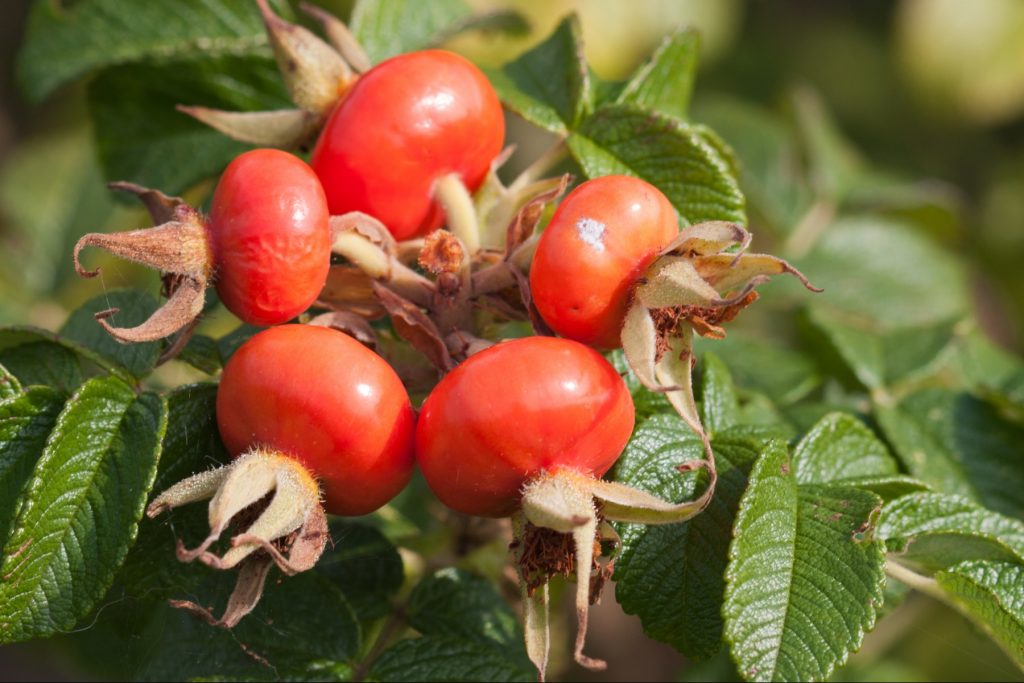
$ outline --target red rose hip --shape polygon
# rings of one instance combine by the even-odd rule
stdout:
[[[629,304],[632,287],[645,269],[678,234],[677,216],[673,206],[657,188],[643,180],[628,176],[605,176],[582,183],[562,201],[542,235],[531,266],[530,283],[533,300],[546,323],[560,335],[598,348],[611,349],[621,346],[620,333]]]
[[[471,193],[481,185],[504,140],[504,119],[500,102],[485,75],[469,61],[453,53],[441,50],[427,50],[395,56],[363,74],[334,110],[318,140],[310,163],[322,182],[332,215],[358,211],[371,215],[383,222],[397,239],[402,240],[427,233],[441,225],[442,211],[435,200],[434,185],[444,176],[455,173]]]
[[[567,468],[598,479],[614,464],[628,440],[635,420],[632,399],[620,375],[600,354],[578,343],[562,339],[534,337],[504,342],[469,358],[439,382],[422,407],[416,434],[417,461],[430,487],[448,507],[469,514],[493,517],[507,516],[517,508],[525,482],[544,472]]]

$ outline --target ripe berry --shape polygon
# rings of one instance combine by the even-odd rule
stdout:
[[[161,270],[170,297],[165,305],[145,322],[134,328],[113,327],[106,321],[116,310],[96,314],[99,322],[121,342],[152,341],[169,335],[191,324],[202,311],[205,288],[212,279],[225,306],[244,321],[258,326],[283,323],[308,308],[323,289],[330,263],[331,238],[326,200],[316,175],[301,159],[280,150],[256,149],[235,157],[220,179],[213,198],[211,215],[207,218],[181,200],[156,191],[125,183],[114,183],[114,187],[132,192],[143,200],[158,226],[151,228],[107,235],[91,232],[80,239],[74,250],[75,265],[80,275],[91,278],[100,272],[84,270],[79,261],[79,251],[88,246],[99,246],[116,255]]]
[[[193,551],[179,544],[177,555],[180,561],[198,560],[218,569],[240,568],[238,583],[224,615],[217,620],[206,608],[183,600],[174,604],[197,613],[215,625],[231,627],[257,605],[267,572],[274,562],[288,575],[313,567],[329,538],[325,512],[357,516],[373,511],[393,498],[409,481],[413,465],[414,412],[400,379],[385,361],[348,336],[331,328],[302,325],[285,325],[262,331],[241,346],[226,366],[217,397],[217,418],[222,438],[235,459],[230,465],[191,476],[159,495],[146,510],[150,517],[186,503],[209,499],[210,535]],[[229,549],[219,556],[209,549],[230,525],[235,529]]]
[[[494,517],[506,516],[517,508],[524,483],[543,472],[566,468],[599,478],[612,466],[628,440],[634,424],[634,409],[629,391],[615,369],[595,351],[575,342],[556,338],[534,337],[504,342],[471,357],[444,378],[423,404],[416,435],[417,461],[430,487],[446,505],[463,513]]]
[[[215,261],[214,280],[218,294],[228,309],[246,322],[262,326],[282,323],[305,311],[321,292],[330,264],[330,244],[329,215],[323,189],[310,167],[297,157],[279,150],[257,149],[240,155],[228,167],[222,176],[215,192],[207,225]]]
[[[558,334],[599,348],[610,349],[619,347],[622,324],[629,305],[632,287],[643,272],[678,233],[677,213],[666,197],[653,185],[634,177],[612,175],[593,179],[580,185],[562,201],[540,239],[530,271],[530,283],[533,300],[545,322]]]
[[[443,215],[434,195],[434,183],[447,174],[457,174],[472,193],[481,185],[504,140],[504,120],[500,102],[484,74],[466,59],[444,50],[426,50],[402,55],[386,60],[362,75],[333,112],[314,149],[311,164],[323,184],[332,215],[358,211],[372,215],[384,223],[399,241],[424,234],[440,226]]]
[[[413,467],[414,414],[407,394],[397,374],[383,359],[347,335],[330,328],[305,325],[285,325],[263,331],[248,341],[233,355],[223,373],[217,399],[217,416],[222,438],[230,453],[238,455],[255,445],[289,454],[317,475],[324,493],[326,510],[332,514],[359,515],[370,513],[392,499],[408,483]]]

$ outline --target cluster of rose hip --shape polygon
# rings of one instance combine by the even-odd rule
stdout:
[[[641,382],[667,396],[707,445],[690,389],[692,332],[720,337],[720,326],[754,298],[753,287],[772,273],[795,272],[778,258],[744,253],[750,234],[732,223],[707,223],[681,228],[675,209],[657,188],[639,179],[612,175],[584,182],[563,200],[542,233],[537,228],[544,206],[564,190],[566,179],[540,180],[525,174],[506,187],[497,180],[504,135],[503,108],[484,74],[464,58],[438,49],[409,53],[370,67],[340,23],[322,15],[336,51],[302,28],[281,21],[261,2],[268,31],[300,110],[252,115],[188,108],[187,112],[241,139],[297,142],[322,128],[308,164],[293,154],[265,147],[238,156],[219,179],[208,216],[157,191],[119,183],[145,201],[158,227],[118,234],[85,236],[74,251],[77,268],[80,249],[92,245],[161,270],[169,301],[148,320],[135,328],[114,327],[108,311],[96,316],[112,335],[126,343],[175,336],[168,351],[180,350],[199,319],[207,284],[213,282],[224,306],[248,323],[268,327],[241,346],[224,368],[217,399],[217,422],[233,463],[186,479],[158,496],[148,508],[151,516],[186,503],[209,499],[210,535],[193,550],[179,543],[178,559],[239,571],[238,583],[221,618],[190,602],[175,603],[229,628],[254,608],[273,564],[289,574],[313,567],[329,539],[326,514],[363,515],[382,507],[406,486],[416,464],[441,502],[462,514],[513,519],[515,560],[524,594],[527,650],[542,675],[548,658],[547,583],[553,574],[578,574],[576,661],[598,669],[603,663],[582,655],[588,607],[610,569],[601,551],[618,540],[608,520],[644,523],[683,522],[706,506],[714,488],[713,458],[695,462],[709,471],[709,484],[698,500],[673,504],[602,478],[624,449],[634,426],[634,402],[619,372],[597,351],[622,347]],[[377,329],[366,321],[389,315],[395,331],[432,360],[442,376],[416,414],[399,374],[373,348]],[[530,319],[543,335],[492,343],[481,334],[482,322],[504,317]],[[316,54],[316,69],[295,70],[295,60]],[[230,526],[230,547],[217,555],[213,546]]]

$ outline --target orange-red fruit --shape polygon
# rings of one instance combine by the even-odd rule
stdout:
[[[331,245],[327,202],[318,178],[306,163],[293,155],[275,149],[256,149],[236,157],[222,175],[215,192],[207,225],[210,243],[216,265],[213,276],[218,295],[230,311],[246,322],[261,326],[284,323],[307,309],[321,292],[329,269]]]
[[[507,516],[517,508],[524,483],[542,472],[568,468],[600,478],[616,461],[629,439],[634,423],[634,406],[629,392],[619,373],[596,351],[573,341],[547,337],[532,337],[503,342],[471,357],[442,379],[423,404],[416,431],[416,458],[428,484],[441,501],[454,510],[468,514],[493,517]]]
[[[385,61],[363,74],[332,113],[314,149],[311,162],[324,187],[332,215],[361,210],[381,220],[398,240],[407,239],[433,230],[441,225],[442,211],[432,195],[437,178],[456,172],[470,191],[475,191],[483,181],[495,156],[500,152],[504,136],[504,117],[498,97],[484,74],[465,58],[444,50],[428,50],[404,54]]]
[[[635,281],[678,232],[677,214],[668,199],[654,186],[638,178],[612,175],[596,178],[580,185],[562,201],[541,237],[531,266],[530,283],[533,300],[545,322],[560,335],[602,349],[621,347],[620,333]]]
[[[346,334],[329,328],[304,325],[283,325],[260,332],[240,347],[225,367],[217,398],[217,417],[221,435],[233,457],[259,445],[295,457],[319,479],[325,498],[325,510],[333,514],[362,515],[381,507],[403,489],[412,475],[415,418],[409,398],[398,376],[384,360]]]

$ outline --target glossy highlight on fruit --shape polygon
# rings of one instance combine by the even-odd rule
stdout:
[[[389,501],[410,481],[413,465],[414,414],[407,394],[398,376],[384,360],[346,334],[329,328],[305,325],[283,325],[258,333],[235,352],[225,368],[217,397],[217,417],[221,435],[229,451],[235,456],[257,446],[292,456],[317,476],[325,497],[325,509],[332,514],[359,515],[373,511]]]
[[[434,197],[434,183],[441,177],[455,172],[471,192],[480,186],[504,141],[504,119],[500,102],[484,74],[465,58],[444,50],[427,50],[405,54],[386,60],[361,76],[331,115],[314,149],[311,164],[323,184],[332,215],[356,211],[367,213],[383,222],[397,239],[406,239],[427,233],[441,225],[442,212]]]
[[[495,517],[506,516],[517,508],[522,488],[528,480],[545,471],[571,469],[596,478],[601,476],[614,464],[629,439],[634,423],[634,408],[629,391],[618,372],[597,352],[573,341],[547,337],[532,337],[503,342],[471,357],[442,379],[422,406],[416,434],[417,461],[430,487],[442,502],[454,510],[468,514]]]
[[[621,347],[620,333],[634,284],[643,271],[678,233],[678,220],[673,206],[657,188],[643,180],[629,176],[613,175],[589,180],[576,188],[562,201],[541,237],[531,266],[530,283],[533,300],[545,322],[559,335],[602,349]]]
[[[256,149],[236,157],[224,172],[215,191],[207,228],[215,265],[213,276],[218,294],[228,309],[245,321],[255,325],[271,325],[285,322],[307,309],[323,289],[330,263],[330,242],[329,215],[323,189],[311,168],[299,158],[277,149]]]

